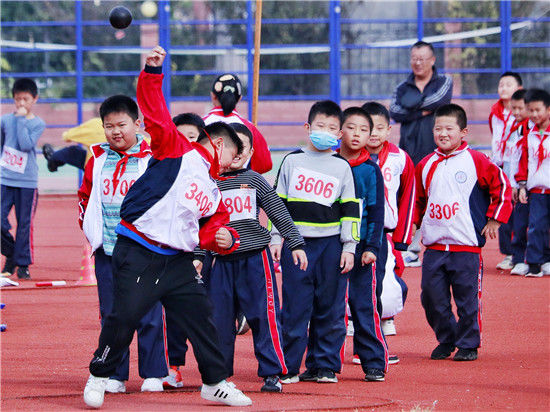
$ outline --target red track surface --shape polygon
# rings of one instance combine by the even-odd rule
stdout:
[[[483,345],[477,362],[430,361],[429,354],[437,342],[427,324],[419,300],[420,269],[407,269],[404,276],[409,286],[409,297],[404,311],[396,320],[398,335],[387,338],[391,352],[399,355],[401,363],[391,366],[384,383],[366,383],[360,367],[351,364],[351,338],[347,339],[346,364],[337,384],[302,383],[284,386],[283,394],[263,394],[258,391],[262,383],[257,376],[250,333],[238,337],[235,374],[233,381],[251,397],[255,404],[247,410],[407,410],[550,410],[549,278],[527,279],[499,273],[494,268],[500,258],[494,240],[484,249],[485,271],[483,290]],[[20,287],[2,291],[1,301],[8,305],[2,312],[2,323],[8,324],[8,330],[1,334],[1,410],[70,410],[85,409],[81,394],[88,375],[87,367],[99,335],[98,305],[96,287],[35,288],[34,281],[52,280],[67,280],[69,285],[78,279],[84,241],[76,222],[77,214],[76,197],[41,197],[35,221],[35,263],[31,268],[33,281],[23,282]],[[107,395],[103,410],[220,410],[224,407],[209,405],[196,390],[200,384],[200,378],[192,355],[184,371],[184,389],[162,393],[139,393],[141,382],[137,372],[135,344],[132,353],[132,368],[126,394]]]

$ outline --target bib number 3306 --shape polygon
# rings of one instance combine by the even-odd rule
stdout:
[[[456,215],[459,209],[459,202],[455,202],[452,204],[443,204],[443,205],[435,203],[430,203],[429,208],[429,218],[440,220],[444,219],[448,220],[452,217]]]

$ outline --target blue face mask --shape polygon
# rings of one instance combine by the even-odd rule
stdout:
[[[323,131],[319,130],[315,130],[310,132],[310,139],[314,147],[321,151],[328,149],[338,144],[338,140],[336,136],[330,133]]]

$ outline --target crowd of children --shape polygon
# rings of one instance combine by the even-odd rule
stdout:
[[[406,152],[388,141],[391,128],[389,111],[376,101],[343,110],[331,100],[320,101],[312,105],[305,125],[306,145],[283,158],[273,188],[261,175],[273,166],[262,134],[234,110],[241,96],[241,83],[235,75],[225,74],[215,80],[211,95],[214,108],[203,118],[190,112],[170,117],[161,89],[165,51],[157,46],[149,53],[137,84],[137,104],[128,96],[112,96],[101,104],[100,115],[107,142],[93,145],[80,191],[80,224],[95,253],[102,328],[83,398],[90,407],[101,407],[105,392],[124,392],[128,373],[128,348],[134,332],[138,331],[139,371],[144,380],[141,391],[163,391],[163,386],[182,387],[182,367],[190,340],[203,382],[201,397],[233,406],[247,406],[253,402],[225,378],[233,376],[235,321],[242,311],[252,332],[263,392],[282,392],[282,385],[300,382],[336,383],[342,367],[347,324],[346,303],[353,319],[355,361],[361,365],[367,381],[384,381],[390,364],[399,360],[389,354],[386,335],[396,334],[393,319],[403,308],[407,293],[401,256],[419,229],[425,249],[422,263],[421,302],[438,343],[430,358],[438,360],[448,358],[458,347],[454,361],[475,361],[481,343],[482,249],[487,238],[499,238],[499,245],[506,258],[498,267],[517,275],[538,276],[550,274],[550,94],[540,89],[523,90],[520,75],[504,72],[499,83],[500,100],[493,106],[489,122],[493,136],[493,160],[469,147],[467,117],[463,107],[449,103],[435,110],[433,128],[435,149],[415,166]],[[16,113],[2,117],[2,253],[8,257],[3,271],[28,277],[29,246],[15,247],[28,238],[29,225],[18,221],[16,240],[10,238],[6,212],[14,205],[31,219],[36,196],[36,162],[33,150],[45,125],[30,110],[37,94],[34,88],[15,82]],[[282,277],[282,305],[279,299],[274,262],[280,262]],[[138,105],[143,114],[150,145],[139,132]],[[260,224],[261,209],[269,219],[267,228]],[[458,319],[453,315],[451,298],[456,304]],[[163,334],[165,317],[167,340]]]

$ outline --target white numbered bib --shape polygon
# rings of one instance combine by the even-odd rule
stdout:
[[[27,164],[28,158],[28,153],[17,150],[8,146],[4,146],[2,157],[0,161],[0,166],[12,171],[23,174],[25,170]]]
[[[244,188],[242,189],[235,189],[223,191],[223,201],[230,214],[230,222],[247,219],[256,219],[256,189],[250,188]]]
[[[335,177],[311,170],[302,168],[296,168],[293,172],[290,181],[288,192],[288,197],[301,199],[315,202],[323,205],[329,207],[333,204],[336,199],[340,189],[338,179]]]

